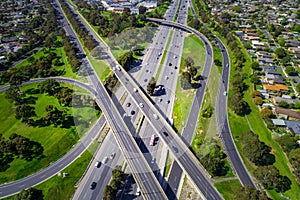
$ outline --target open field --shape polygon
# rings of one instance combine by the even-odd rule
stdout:
[[[0,132],[7,139],[13,132],[29,138],[31,140],[41,143],[44,149],[44,153],[45,157],[40,160],[34,159],[32,161],[28,162],[24,160],[15,158],[11,165],[11,167],[4,172],[0,172],[0,183],[9,182],[29,175],[43,168],[58,159],[71,149],[83,135],[87,131],[91,124],[93,124],[99,116],[99,112],[90,107],[84,107],[68,108],[68,114],[73,115],[75,118],[80,119],[80,122],[75,120],[74,122],[76,126],[72,126],[69,128],[61,128],[52,126],[38,127],[28,126],[15,118],[15,106],[5,98],[5,91],[0,94],[0,100],[1,104],[0,109]],[[48,105],[53,105],[58,107],[58,109],[62,109],[62,107],[58,102],[56,98],[42,94],[32,94],[31,96],[37,98],[35,106],[37,115],[40,117],[46,115],[45,107]],[[32,88],[36,88],[37,84],[33,84],[22,87],[25,90]],[[78,91],[82,93],[82,90]]]
[[[181,133],[184,126],[188,117],[195,93],[195,89],[183,90],[181,87],[181,82],[180,80],[181,76],[180,74],[177,84],[175,93],[176,95],[176,99],[174,104],[173,117],[173,123],[178,132]],[[195,65],[198,69],[198,73],[201,73],[203,66],[205,62],[205,58],[206,52],[203,45],[202,41],[195,36],[193,35],[189,35],[191,36],[185,38],[182,57],[180,68],[181,73],[184,67],[184,59],[188,57],[191,57],[194,61]]]
[[[214,183],[214,185],[217,189],[222,195],[225,200],[230,200],[235,199],[235,196],[237,189],[241,187],[239,180],[231,180],[229,181],[225,181]]]

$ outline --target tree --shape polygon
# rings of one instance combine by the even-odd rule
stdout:
[[[296,85],[296,89],[299,93],[300,92],[300,83]]]
[[[279,57],[277,58],[282,58],[286,56],[286,53],[284,49],[280,47],[281,48],[277,48],[275,51],[275,54]]]
[[[263,119],[267,118],[271,118],[273,115],[272,109],[268,107],[264,107],[266,108],[262,108],[260,112],[260,114]]]
[[[256,105],[262,105],[263,101],[264,100],[260,97],[256,96],[253,100]]]
[[[251,67],[253,70],[257,70],[260,69],[259,63],[256,61],[251,63]]]
[[[213,107],[210,105],[208,105],[202,112],[202,117],[209,118],[210,118],[213,112]]]
[[[285,108],[289,108],[289,104],[285,101],[282,101],[278,103],[278,106]]]
[[[291,187],[291,181],[285,176],[281,176],[279,173],[278,169],[272,165],[267,165],[269,166],[260,166],[255,170],[254,171],[254,176],[262,183],[265,188],[266,189],[270,190],[275,189],[277,193],[278,192],[284,192],[290,189]]]
[[[143,6],[140,6],[139,9],[139,14],[144,14],[147,10],[147,8]]]
[[[296,76],[297,74],[297,73],[294,67],[290,66],[288,66],[285,68],[285,72],[289,75],[292,76]]]
[[[27,104],[23,104],[18,106],[17,105],[16,112],[16,119],[20,119],[23,121],[21,122],[26,122],[32,117],[36,116],[35,109],[35,108]]]
[[[44,198],[43,192],[44,191],[40,190],[34,188],[30,188],[26,190],[23,190],[14,197],[14,200],[43,200]]]
[[[286,134],[276,139],[277,143],[278,142],[282,148],[287,154],[294,149],[296,149],[298,147],[297,140],[292,135]]]
[[[23,103],[23,99],[25,96],[24,92],[18,87],[11,87],[7,90],[6,91],[6,97],[7,99],[12,101],[13,102],[18,105]]]
[[[282,36],[281,35],[278,39],[278,44],[282,47],[284,47],[285,43],[284,37]]]
[[[130,52],[128,52],[122,55],[117,59],[120,64],[125,70],[125,71],[129,71],[132,67],[134,64],[134,59],[133,54],[130,50]]]
[[[214,59],[214,62],[216,66],[222,66],[222,62],[218,59]]]
[[[292,166],[294,175],[296,176],[296,180],[299,185],[300,183],[300,148],[296,148],[296,149],[291,150],[288,156]]]
[[[55,80],[51,79],[47,79],[49,80],[46,80],[38,84],[38,89],[39,89],[41,93],[47,93],[51,96],[52,96],[57,93],[60,89],[60,83]]]
[[[223,176],[227,174],[228,168],[225,164],[225,160],[226,156],[223,151],[222,152],[220,146],[216,145],[215,145],[211,150],[209,154],[200,159],[200,161],[208,172],[214,176]]]
[[[116,196],[116,192],[115,189],[111,188],[113,187],[109,185],[106,185],[104,189],[104,191],[103,200],[114,200]]]
[[[152,77],[148,83],[147,88],[147,92],[151,97],[154,93],[156,85],[156,81],[154,77]]]
[[[240,187],[236,192],[235,196],[235,200],[270,200],[267,195],[265,191],[257,190],[251,186],[249,185],[244,186],[246,187]]]
[[[194,65],[194,61],[191,57],[187,57],[184,61],[184,65],[185,67],[189,67]]]
[[[262,96],[261,92],[260,92],[256,90],[254,90],[252,94],[252,96],[253,98],[257,96],[260,97]]]
[[[193,78],[197,75],[197,71],[196,67],[192,66],[189,66],[187,70],[190,75],[191,75],[191,78]]]
[[[251,82],[254,84],[258,84],[260,82],[260,78],[258,77],[257,73],[255,73],[251,75]]]
[[[187,89],[191,88],[191,75],[187,72],[183,72],[181,76],[181,86],[183,89]]]

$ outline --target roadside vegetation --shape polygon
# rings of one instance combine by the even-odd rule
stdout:
[[[184,126],[188,117],[194,96],[197,85],[201,76],[201,72],[203,68],[205,61],[205,52],[204,45],[200,39],[195,36],[191,35],[191,36],[185,38],[184,43],[181,65],[180,66],[180,73],[177,84],[175,93],[176,99],[174,104],[173,117],[173,123],[176,130],[181,133]],[[182,74],[185,74],[185,79],[184,77]],[[195,85],[195,88],[191,87]],[[184,86],[187,89],[183,89]]]
[[[268,193],[275,199],[279,199],[283,195],[292,199],[299,199],[299,187],[288,166],[289,162],[279,145],[273,139],[271,134],[266,127],[263,120],[259,117],[260,115],[259,111],[252,99],[253,86],[251,83],[249,78],[251,74],[251,63],[246,51],[245,50],[238,39],[230,31],[230,27],[226,27],[226,21],[228,16],[224,15],[216,22],[213,19],[211,15],[205,11],[205,7],[200,5],[204,2],[200,1],[202,3],[195,2],[194,6],[198,9],[201,20],[213,30],[219,32],[214,32],[217,36],[221,36],[222,42],[229,47],[229,52],[231,60],[231,66],[229,100],[229,112],[228,114],[232,133],[239,151],[239,152],[243,152],[242,144],[238,136],[250,130],[258,135],[259,141],[264,143],[271,148],[271,155],[275,155],[275,163],[268,167],[276,167],[272,171],[276,177],[283,177],[285,183],[288,183],[283,188],[265,187],[268,189]],[[247,168],[253,176],[255,170],[262,170],[252,162],[242,153],[240,153]],[[260,183],[265,185],[263,180],[257,179]]]
[[[77,88],[72,89],[67,85],[49,81],[43,83],[11,88],[5,92],[0,93],[1,104],[0,111],[1,126],[0,131],[2,134],[1,161],[0,183],[9,182],[29,175],[47,166],[65,154],[78,140],[87,131],[90,126],[100,116],[100,111],[89,94],[80,89],[78,93],[76,92]],[[2,146],[6,144],[10,144],[8,149]],[[23,141],[21,147],[19,141]],[[52,84],[51,88],[48,84]]]

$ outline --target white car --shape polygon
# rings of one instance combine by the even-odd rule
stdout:
[[[137,88],[134,88],[133,90],[134,92],[138,92]]]
[[[159,118],[157,114],[153,114],[154,117],[157,121]]]
[[[223,94],[225,97],[227,94],[226,90]]]
[[[139,105],[142,109],[144,107],[143,103],[140,103]]]
[[[103,164],[106,164],[108,160],[108,158],[109,157],[105,156],[102,161]]]

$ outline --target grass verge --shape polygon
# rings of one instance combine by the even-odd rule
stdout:
[[[230,200],[235,199],[235,196],[237,189],[241,187],[239,180],[231,180],[229,181],[225,181],[214,183],[214,185],[217,189],[222,195],[225,200]]]
[[[76,118],[80,118],[83,123],[79,123],[69,128],[61,128],[52,126],[42,127],[34,127],[28,126],[15,118],[15,107],[5,97],[5,92],[1,92],[0,95],[1,108],[0,106],[0,132],[7,139],[13,132],[29,138],[34,141],[41,143],[44,148],[44,152],[45,158],[40,160],[34,159],[30,162],[20,159],[15,158],[11,165],[11,167],[4,172],[0,172],[0,183],[10,182],[27,176],[47,166],[61,157],[71,149],[77,142],[82,135],[87,131],[89,126],[95,122],[99,114],[94,109],[89,107],[75,108],[68,108],[68,114],[72,115]],[[44,116],[46,113],[45,109],[46,105],[53,105],[61,109],[62,109],[56,98],[42,94],[34,94],[30,96],[38,98],[35,105],[37,116]],[[23,90],[37,87],[37,84],[33,84],[22,87]]]

